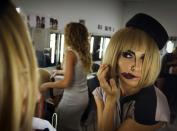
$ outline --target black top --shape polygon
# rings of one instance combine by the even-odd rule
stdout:
[[[121,114],[121,121],[125,120],[125,117],[129,117],[130,114],[132,118],[132,112],[134,115],[134,120],[139,123],[141,124],[150,125],[156,124],[158,121],[155,120],[156,112],[157,102],[157,98],[155,90],[156,89],[152,86],[145,88],[141,90],[141,91],[134,95],[129,96],[121,98],[120,101],[121,105],[121,109],[124,111]]]

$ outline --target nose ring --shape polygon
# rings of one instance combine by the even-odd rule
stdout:
[[[134,72],[135,70],[135,66],[133,66],[135,65],[131,66],[131,71]]]

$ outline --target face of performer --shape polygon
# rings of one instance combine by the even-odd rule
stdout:
[[[122,52],[119,59],[118,60],[119,80],[121,89],[125,92],[127,91],[134,90],[137,86],[141,78],[142,67],[145,54],[145,48],[143,47],[138,48],[140,49],[134,50],[126,50]]]

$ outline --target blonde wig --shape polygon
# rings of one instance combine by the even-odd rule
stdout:
[[[37,98],[38,88],[38,76],[37,65],[34,52],[31,41],[28,34],[27,29],[23,21],[20,16],[17,12],[15,6],[7,0],[5,0],[6,6],[0,13],[0,64],[0,121],[0,128],[4,131],[31,131],[32,121],[32,116],[34,115],[34,111]]]
[[[88,40],[88,36],[89,36],[87,28],[82,24],[78,23],[76,23],[72,22],[72,23],[67,24],[65,28],[65,45],[70,47],[78,53],[84,68],[84,71],[87,73],[89,73],[91,69],[91,56],[89,52],[90,52],[90,45]]]
[[[139,29],[131,27],[126,27],[116,32],[112,37],[106,51],[105,55],[103,59],[103,63],[108,64],[110,65],[111,69],[110,77],[114,78],[118,83],[118,78],[117,73],[118,75],[118,69],[117,64],[120,56],[123,51],[130,50],[136,50],[140,48],[141,47],[145,48],[145,55],[142,68],[142,76],[138,86],[136,86],[142,88],[153,84],[158,76],[159,73],[161,68],[160,56],[160,52],[157,45],[153,39],[143,31]]]

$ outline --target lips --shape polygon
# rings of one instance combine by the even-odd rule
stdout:
[[[127,79],[128,79],[141,78],[139,77],[138,77],[130,73],[124,73],[126,72],[120,74]]]

